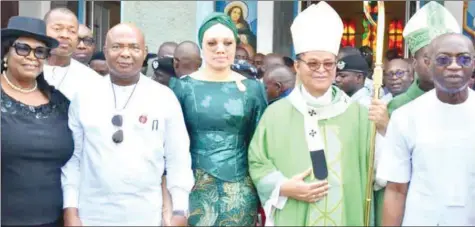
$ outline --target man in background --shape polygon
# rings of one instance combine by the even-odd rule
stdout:
[[[89,67],[95,71],[100,75],[104,76],[108,74],[109,73],[109,69],[106,63],[106,60],[103,52],[102,51],[95,53],[92,57],[90,62],[89,63]]]
[[[165,42],[160,45],[160,46],[157,53],[158,57],[158,58],[167,57],[173,57],[176,47],[177,49],[178,44],[175,42]]]
[[[278,65],[273,67],[272,67],[266,71],[263,78],[263,82],[267,93],[267,98],[269,102],[269,105],[280,99],[285,97],[289,95],[292,91],[295,85],[296,76],[294,72],[287,66]]]
[[[201,67],[202,61],[200,53],[200,49],[198,45],[194,42],[190,41],[184,41],[177,46],[174,52],[173,56],[173,60],[174,76],[172,77],[180,78],[183,76],[188,75],[196,71]]]
[[[384,66],[383,83],[385,87],[389,92],[381,98],[385,103],[389,103],[392,98],[397,96],[405,92],[409,87],[412,83],[414,79],[414,74],[412,66],[408,60],[400,58],[395,58],[388,61]]]
[[[348,55],[342,58],[336,63],[337,71],[335,81],[337,86],[342,90],[355,101],[366,107],[370,108],[369,107],[371,103],[371,94],[368,89],[364,87],[369,71],[369,67],[362,55],[356,54],[358,55]]]
[[[262,75],[258,75],[261,77],[257,78],[261,81],[267,69],[278,65],[285,66],[285,63],[282,55],[274,53],[269,53],[271,54],[268,54],[264,57],[263,64],[261,68]]]
[[[78,32],[79,26],[77,17],[72,11],[66,8],[53,8],[45,15],[44,20],[47,26],[47,35],[59,41],[59,46],[51,51],[51,54],[43,68],[45,78],[49,84],[53,86],[60,91],[71,101],[77,92],[84,87],[86,88],[99,79],[100,77],[95,71],[72,58],[72,53],[75,51],[78,44]]]
[[[236,47],[235,60],[242,60],[249,61],[250,57],[249,58],[249,54],[246,49],[245,49],[242,47],[238,46]]]
[[[284,63],[295,75],[296,73],[296,69],[295,71],[294,63],[295,63],[293,59],[287,56],[285,56],[283,57]]]
[[[157,57],[157,54],[151,53],[149,53],[147,54],[142,66],[142,71],[141,69],[142,74],[147,75],[148,69],[148,61],[150,61],[152,59]]]
[[[78,34],[78,43],[77,47],[73,53],[72,56],[74,59],[85,65],[88,65],[95,50],[95,41],[93,37],[93,33],[86,25],[82,24],[79,25]]]
[[[261,53],[257,53],[253,58],[252,63],[257,68],[258,72],[258,78],[262,78],[263,76],[262,67],[263,67],[265,55]]]
[[[152,68],[154,72],[152,79],[164,85],[169,87],[173,87],[176,82],[176,81],[172,82],[171,78],[175,78],[175,73],[173,65],[173,58],[169,57],[163,57],[157,59],[152,62]]]

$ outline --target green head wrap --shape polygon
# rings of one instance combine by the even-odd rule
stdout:
[[[207,17],[205,19],[199,29],[198,35],[198,39],[200,48],[202,48],[203,37],[205,32],[210,28],[215,25],[217,24],[221,24],[229,28],[233,33],[237,44],[239,44],[239,40],[237,28],[236,27],[229,16],[223,13],[217,12],[213,12]]]

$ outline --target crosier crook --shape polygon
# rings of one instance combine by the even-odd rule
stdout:
[[[382,85],[383,71],[382,67],[383,53],[384,38],[385,28],[385,14],[384,1],[378,1],[378,16],[377,23],[373,20],[368,10],[369,8],[369,1],[363,1],[363,7],[365,15],[373,26],[377,26],[376,52],[375,57],[376,57],[375,66],[373,77],[374,92],[373,97],[375,99],[379,99],[380,89]],[[371,124],[371,130],[369,158],[368,162],[369,164],[367,180],[366,191],[366,200],[364,222],[365,226],[370,226],[371,210],[371,206],[373,195],[374,167],[375,147],[376,127],[373,121]]]

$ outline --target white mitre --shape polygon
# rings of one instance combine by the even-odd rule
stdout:
[[[413,55],[418,50],[429,44],[436,37],[446,33],[461,33],[462,31],[461,27],[451,12],[447,10],[444,6],[435,1],[431,1],[427,3],[412,16],[404,28],[403,35],[410,51]]]
[[[313,4],[297,15],[290,28],[292,36],[295,54],[298,54],[310,51],[326,51],[338,55],[339,50],[344,27],[341,19],[337,12],[327,3],[321,0],[317,5]]]

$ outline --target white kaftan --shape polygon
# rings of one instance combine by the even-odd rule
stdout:
[[[454,105],[442,103],[436,96],[435,89],[413,101],[396,110],[392,115],[387,131],[385,149],[378,171],[378,177],[394,183],[406,183],[410,182],[407,196],[403,222],[403,226],[416,226],[420,225],[429,226],[475,226],[475,142],[474,138],[475,132],[475,91],[469,90],[469,98],[462,104]]]

